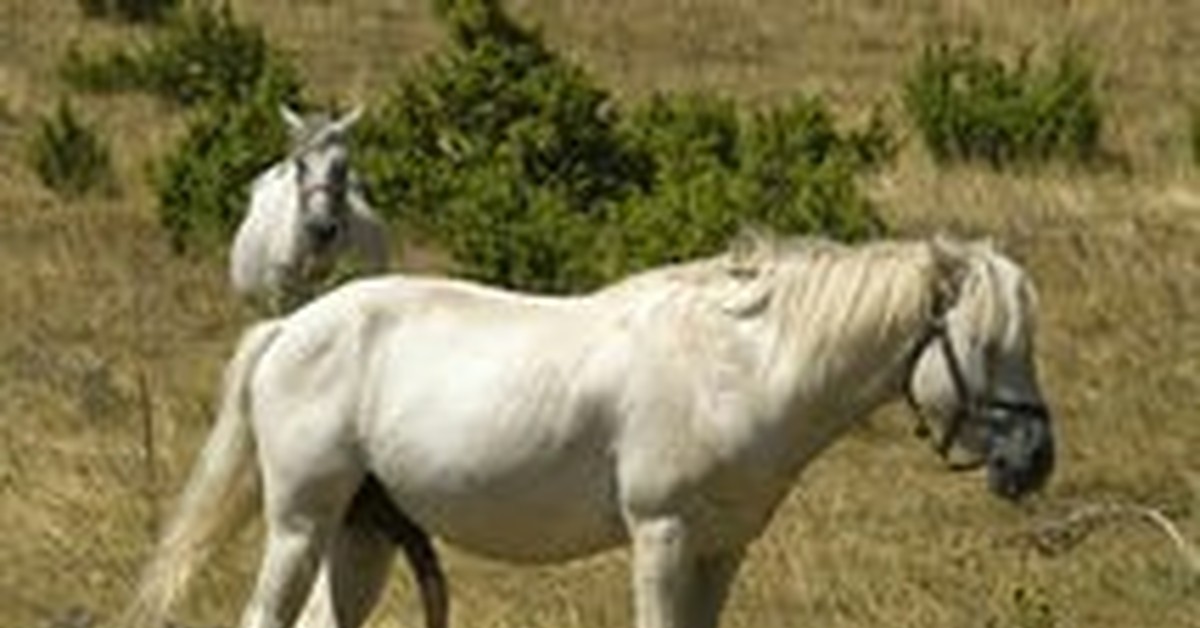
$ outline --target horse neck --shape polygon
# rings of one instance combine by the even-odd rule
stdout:
[[[769,314],[775,345],[766,367],[766,377],[777,415],[790,439],[798,464],[809,458],[861,417],[900,394],[914,348],[925,331],[930,307],[933,265],[929,256],[916,249],[879,257],[878,263],[852,257],[815,262],[816,268],[806,269],[803,275],[782,282],[780,293]]]

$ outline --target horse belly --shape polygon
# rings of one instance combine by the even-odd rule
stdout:
[[[553,562],[590,554],[621,543],[624,535],[610,445],[601,420],[577,403],[558,403],[555,391],[544,391],[536,405],[513,405],[513,396],[475,385],[470,396],[432,383],[411,381],[425,392],[408,396],[409,401],[367,440],[373,472],[378,475],[402,509],[433,534],[467,550],[503,559],[526,562]]]
[[[622,543],[625,537],[612,474],[583,460],[546,462],[507,469],[487,468],[486,461],[466,459],[432,466],[401,462],[388,466],[383,481],[401,509],[432,534],[468,551],[514,562],[557,562],[596,553]]]
[[[361,442],[368,451],[370,468],[388,488],[399,507],[432,534],[472,552],[521,562],[554,562],[594,553],[621,543],[625,535],[618,498],[612,449],[611,390],[572,346],[580,334],[559,333],[557,314],[526,312],[521,317],[502,309],[438,319],[439,312],[408,318],[403,328],[394,330],[377,380],[368,384],[374,392],[364,419]]]

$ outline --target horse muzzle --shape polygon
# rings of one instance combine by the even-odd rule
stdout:
[[[332,244],[337,238],[340,232],[340,226],[336,220],[330,219],[323,219],[319,220],[312,220],[304,225],[305,231],[309,239],[317,250],[321,250],[326,248]]]
[[[989,489],[998,496],[1014,501],[1040,489],[1046,484],[1055,466],[1055,445],[1049,414],[1043,406],[1032,410],[1003,411],[1008,415],[988,422],[992,425],[985,462]]]

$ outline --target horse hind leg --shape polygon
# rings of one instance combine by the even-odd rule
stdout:
[[[254,591],[242,619],[241,628],[292,628],[304,609],[323,559],[331,552],[363,475],[354,458],[329,447],[324,439],[311,439],[303,442],[311,447],[307,450],[290,451],[291,457],[280,456],[284,444],[295,445],[296,440],[270,438],[258,429],[262,473],[266,546]]]
[[[254,592],[242,618],[241,627],[246,628],[290,628],[299,616],[310,591],[328,535],[312,522],[302,520],[294,522],[268,522],[266,547]]]
[[[436,551],[428,534],[399,509],[375,477],[369,475],[356,495],[347,521],[351,527],[366,528],[402,549],[411,568],[420,595],[427,628],[447,628],[449,621],[449,599],[447,582]]]
[[[394,505],[387,493],[373,476],[368,476],[355,495],[339,528],[331,540],[315,587],[298,625],[304,628],[357,628],[364,625],[382,594],[397,547],[404,549],[418,585],[428,628],[448,628],[448,603],[447,588],[437,555],[427,534]]]

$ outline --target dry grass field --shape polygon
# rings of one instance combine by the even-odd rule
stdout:
[[[1151,508],[1171,519],[1184,537],[1200,543],[1200,177],[1187,149],[1186,104],[1200,99],[1200,0],[607,0],[513,0],[507,5],[525,21],[541,25],[552,44],[627,101],[658,90],[711,89],[751,103],[773,102],[800,91],[819,92],[850,120],[880,102],[907,139],[896,162],[866,184],[897,232],[919,236],[939,231],[990,236],[1028,266],[1041,291],[1040,367],[1058,423],[1059,471],[1044,494],[1016,508],[985,494],[981,477],[947,474],[913,429],[904,407],[886,409],[833,448],[806,473],[748,561],[725,618],[731,627],[1062,628],[1200,628],[1200,580],[1160,528],[1126,510],[1082,520],[1078,514],[1116,505]],[[177,489],[208,427],[220,368],[248,315],[228,295],[220,259],[173,256],[156,221],[143,172],[182,127],[178,112],[145,97],[73,97],[80,110],[112,139],[121,188],[118,194],[65,201],[42,187],[26,165],[26,145],[37,116],[51,111],[64,88],[53,72],[69,43],[96,44],[129,36],[127,28],[85,21],[72,0],[0,0],[0,626],[16,628],[108,628],[130,591],[159,515]],[[1057,168],[1019,175],[933,165],[901,114],[899,80],[926,40],[974,32],[1005,51],[1074,38],[1094,53],[1109,114],[1104,142],[1124,166],[1088,172]],[[294,54],[317,94],[342,101],[369,100],[442,38],[424,0],[240,0],[238,15],[264,24],[273,42]],[[630,625],[625,555],[617,553],[556,568],[513,568],[447,550],[457,628],[599,628]],[[257,553],[253,531],[214,564],[180,617],[188,627],[232,626]],[[420,614],[403,570],[399,570],[373,626],[418,626]]]

